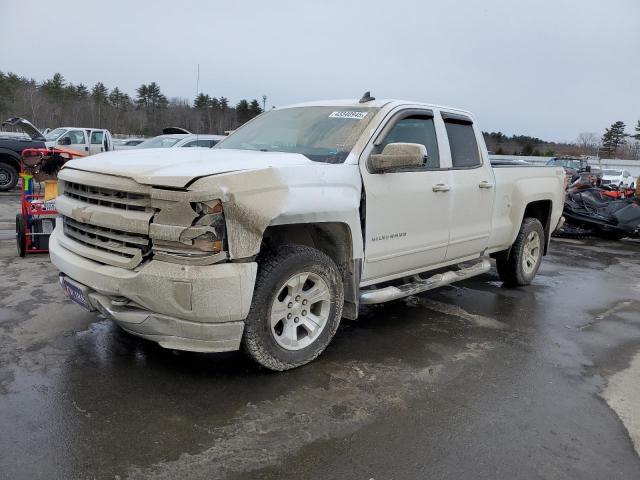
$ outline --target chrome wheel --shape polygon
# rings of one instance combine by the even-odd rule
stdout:
[[[316,340],[322,332],[327,323],[330,312],[330,289],[324,280],[318,275],[308,272],[303,272],[294,275],[282,285],[272,303],[270,319],[271,332],[278,345],[287,350],[299,350],[308,346]]]
[[[522,263],[522,267],[525,274],[529,275],[534,272],[537,267],[540,258],[541,250],[541,244],[540,237],[537,231],[532,231],[528,235],[524,245]]]

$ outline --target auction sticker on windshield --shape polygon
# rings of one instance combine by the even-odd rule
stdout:
[[[362,119],[366,116],[368,112],[356,111],[333,111],[329,116],[329,118],[334,118],[355,119]]]

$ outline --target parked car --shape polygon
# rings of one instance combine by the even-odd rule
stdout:
[[[602,181],[602,170],[597,166],[593,166],[589,165],[587,159],[579,157],[552,157],[547,163],[548,166],[562,166],[565,170],[567,177],[569,177],[569,183],[572,183],[581,178],[587,180],[594,186],[600,186]]]
[[[44,136],[46,145],[50,147],[55,146],[62,146],[89,155],[110,151],[114,150],[113,141],[110,132],[104,129],[73,127],[61,127],[52,130]]]
[[[170,148],[193,147],[211,148],[224,138],[226,136],[218,135],[210,135],[190,134],[167,134],[158,136],[144,141],[137,145],[136,149],[155,148]]]
[[[20,129],[25,133],[20,133],[6,132],[6,134],[0,137],[0,191],[8,191],[15,188],[19,178],[21,153],[26,148],[45,148],[45,139],[42,133],[34,126],[26,120],[18,117],[12,117],[3,122],[1,126]]]
[[[114,150],[125,150],[135,148],[147,139],[141,138],[131,138],[129,139],[114,139]]]
[[[635,188],[635,179],[628,171],[619,169],[603,169],[602,185],[614,185],[620,187]]]
[[[60,283],[71,299],[89,310],[97,310],[130,332],[172,349],[206,352],[232,351],[241,347],[259,364],[276,371],[304,365],[320,355],[335,334],[342,317],[357,319],[360,305],[387,302],[487,272],[494,257],[500,277],[508,285],[527,285],[533,281],[563,211],[564,170],[545,166],[491,166],[480,128],[468,111],[412,102],[375,100],[366,94],[362,99],[308,103],[271,110],[251,120],[208,151],[133,150],[68,162],[59,174],[60,195],[55,204],[62,218],[50,239],[51,260],[61,271]]]

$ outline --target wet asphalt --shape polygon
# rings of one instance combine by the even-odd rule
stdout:
[[[554,240],[533,285],[525,288],[503,289],[495,271],[450,287],[363,310],[358,322],[344,321],[332,344],[316,362],[290,372],[274,373],[258,369],[240,353],[201,354],[170,351],[131,335],[68,302],[58,288],[57,273],[44,254],[18,259],[8,225],[13,222],[14,196],[0,197],[0,308],[0,479],[116,479],[120,478],[285,479],[640,479],[640,461],[630,438],[640,414],[640,396],[607,390],[608,379],[625,371],[630,382],[640,379],[640,373],[629,369],[632,360],[640,351],[640,241]],[[613,410],[607,401],[627,410]]]

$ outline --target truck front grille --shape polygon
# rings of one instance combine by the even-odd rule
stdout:
[[[79,222],[68,217],[63,217],[63,230],[66,237],[91,249],[96,249],[111,255],[122,257],[122,262],[130,268],[137,266],[151,251],[151,244],[148,236],[144,235],[126,232],[111,228],[106,228]]]
[[[149,235],[149,225],[156,211],[151,205],[151,188],[137,183],[131,179],[65,168],[59,174],[59,196],[56,200],[56,208],[61,218],[59,225],[60,235],[59,242],[65,248],[81,256],[98,263],[128,269],[134,269],[151,256],[151,241]]]
[[[113,189],[89,185],[85,185],[73,182],[64,182],[63,195],[91,204],[127,210],[144,211],[150,207],[150,196],[145,194],[121,191]]]

